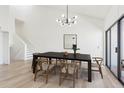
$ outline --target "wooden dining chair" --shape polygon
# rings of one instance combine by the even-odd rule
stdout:
[[[76,63],[80,71],[82,64],[82,62],[77,60],[75,60]],[[76,53],[77,57],[80,53]]]
[[[103,62],[103,58],[99,57],[92,57],[93,62],[94,62],[96,63],[92,63],[92,71],[99,71],[99,73],[101,74],[102,80],[103,78],[102,67],[101,67]],[[94,70],[94,68],[95,68],[95,69]]]
[[[34,81],[36,81],[36,79],[38,72],[40,72],[40,76],[42,76],[46,78],[46,85],[48,82],[48,77],[51,72],[54,71],[54,65],[50,63],[49,62],[47,58],[39,58],[35,61],[37,61],[37,65],[35,71]]]
[[[71,63],[75,62],[79,70],[81,69],[82,62],[81,61],[73,60],[72,59]]]
[[[73,87],[75,87],[75,79],[78,78],[78,68],[76,64],[76,62],[70,63],[66,60],[63,61],[65,62],[61,62],[60,72],[59,79],[59,85],[61,85],[61,83],[65,80],[69,80],[73,81]]]

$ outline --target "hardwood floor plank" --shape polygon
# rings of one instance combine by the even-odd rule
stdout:
[[[59,75],[51,75],[49,78],[48,84],[45,84],[45,79],[41,77],[38,77],[35,83],[33,80],[33,74],[31,70],[31,61],[18,61],[8,65],[0,65],[0,87],[3,88],[72,88],[72,82],[70,81],[64,81],[60,87],[59,84]],[[102,68],[103,70],[103,76],[104,78],[102,79],[99,73],[100,72],[92,72],[92,83],[88,82],[87,77],[87,65],[85,62],[83,65],[82,63],[82,68],[79,74],[79,79],[77,80],[76,81],[75,87],[78,88],[123,88],[123,86],[110,72],[107,68],[103,66]]]

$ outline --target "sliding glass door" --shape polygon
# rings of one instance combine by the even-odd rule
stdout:
[[[117,64],[118,66],[117,59],[117,24],[115,24],[111,29],[111,70],[117,77],[117,69],[118,71]]]
[[[120,64],[120,68],[121,74],[120,72],[121,76],[120,74],[121,80],[123,83],[124,81],[124,17],[121,21],[121,26],[120,39],[121,43],[120,41],[121,46],[120,44],[120,51],[121,49],[120,54],[121,54],[120,57],[120,62],[121,60]]]
[[[106,32],[106,64],[107,66],[110,70],[117,78],[118,79],[124,84],[124,16],[123,16],[117,20]]]
[[[108,30],[106,34],[107,34],[106,37],[107,38],[106,42],[107,46],[106,45],[107,49],[107,52],[106,50],[107,54],[106,56],[107,60],[105,61],[107,61],[107,65],[111,71],[112,71],[115,76],[118,76],[117,71],[118,73],[118,67],[117,69],[118,64],[117,59],[118,55],[117,54],[117,44],[118,46],[117,41],[117,24],[115,24],[111,27],[112,28]]]

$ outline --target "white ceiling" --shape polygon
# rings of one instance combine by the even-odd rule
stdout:
[[[69,5],[69,11],[71,11],[77,13],[81,15],[85,15],[90,16],[101,19],[104,19],[108,13],[111,7],[111,5]],[[66,10],[66,6],[64,5],[53,5],[48,7],[52,7],[58,9]]]

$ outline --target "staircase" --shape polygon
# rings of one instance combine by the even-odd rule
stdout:
[[[27,46],[27,48],[25,54],[25,60],[32,60],[33,56],[33,52],[34,53],[39,50],[36,50],[36,47],[32,44],[30,40],[28,40],[25,38],[22,39],[26,42]]]
[[[26,52],[26,56],[25,60],[31,60],[33,58],[33,54],[35,51],[35,49],[30,47],[27,47]]]
[[[36,51],[36,50],[35,46],[30,42],[31,41],[24,38],[22,38],[17,34],[15,32],[14,39],[14,44],[12,48],[14,61],[15,60],[32,60],[33,57],[33,53],[37,52]]]

